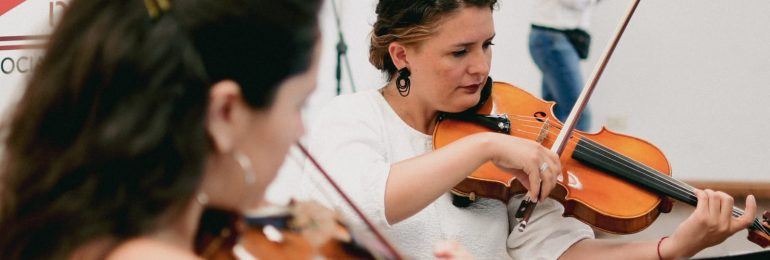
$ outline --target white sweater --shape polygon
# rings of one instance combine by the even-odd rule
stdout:
[[[508,259],[510,253],[516,258],[532,258],[554,259],[576,241],[594,236],[589,227],[573,219],[567,219],[560,216],[563,209],[557,202],[541,203],[533,216],[533,222],[523,234],[515,230],[509,238],[509,222],[507,206],[499,201],[490,199],[482,199],[467,208],[458,208],[451,204],[451,195],[447,193],[413,216],[394,225],[388,225],[384,213],[384,200],[385,188],[391,164],[432,151],[432,138],[408,126],[392,109],[377,90],[367,90],[355,94],[336,97],[320,112],[310,134],[310,150],[329,173],[386,235],[408,258],[421,259],[433,259],[432,248],[439,240],[457,240],[478,259]],[[320,182],[308,183],[306,179],[302,190],[309,191],[312,197],[322,200],[316,188]],[[352,220],[351,211],[342,205],[341,199],[335,199],[333,203]],[[317,176],[310,167],[305,166],[305,177]],[[517,207],[520,200],[515,198],[509,205]]]
[[[535,0],[532,17],[532,24],[559,29],[576,29],[574,28],[588,29],[591,15],[591,11],[598,0]]]

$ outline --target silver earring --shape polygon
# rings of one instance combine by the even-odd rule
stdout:
[[[252,166],[251,160],[244,154],[236,150],[233,154],[235,159],[238,163],[242,169],[244,173],[244,179],[246,184],[250,185],[255,183],[256,181],[256,174],[253,169]]]
[[[196,200],[199,204],[204,205],[205,205],[208,203],[209,199],[207,195],[203,192],[198,192],[196,196]]]

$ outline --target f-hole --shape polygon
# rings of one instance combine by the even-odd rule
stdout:
[[[537,113],[536,111],[533,115],[537,121],[541,122],[545,122],[546,114],[545,112],[539,111]]]

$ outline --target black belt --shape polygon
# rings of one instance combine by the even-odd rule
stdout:
[[[568,30],[557,29],[555,28],[547,27],[533,24],[532,23],[531,28],[534,29],[549,31],[558,32],[562,33]]]
[[[574,48],[578,55],[582,59],[587,59],[590,45],[590,34],[579,28],[571,29],[559,29],[532,24],[530,28],[537,30],[541,30],[560,33],[563,34]]]

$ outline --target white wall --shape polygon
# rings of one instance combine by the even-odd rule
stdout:
[[[770,100],[770,51],[768,47],[770,23],[770,2],[759,0],[742,1],[714,0],[709,1],[683,0],[675,1],[642,1],[604,76],[598,86],[593,104],[597,115],[596,124],[602,124],[609,119],[620,119],[626,122],[624,132],[643,138],[659,146],[666,154],[673,168],[674,176],[690,180],[725,180],[770,182],[770,152],[770,140],[763,136],[770,131],[767,114],[770,110],[765,102]],[[599,9],[595,16],[593,29],[597,35],[594,50],[599,50],[606,42],[628,1],[607,1]],[[584,67],[588,71],[596,56]]]
[[[686,180],[743,181],[770,182],[770,139],[764,137],[770,130],[765,114],[770,111],[765,102],[770,102],[770,35],[770,2],[762,0],[731,1],[727,0],[700,1],[696,0],[649,0],[641,2],[614,55],[598,85],[590,104],[594,114],[594,127],[605,125],[610,129],[642,138],[658,146],[667,155],[675,177]],[[511,82],[539,96],[540,74],[528,54],[529,11],[535,0],[502,0],[499,9],[494,14],[497,35],[495,42],[491,76],[496,80]],[[337,0],[355,81],[359,90],[378,87],[384,84],[382,76],[368,62],[368,34],[375,19],[374,10],[376,0]],[[335,82],[334,78],[336,31],[329,3],[322,14],[324,51],[318,88],[306,111],[306,121],[311,121],[317,109],[335,95]],[[631,1],[605,0],[595,9],[591,31],[593,35],[591,55],[582,65],[585,77],[589,75]],[[272,200],[283,201],[300,174],[295,158],[290,160],[269,195]],[[342,89],[349,90],[346,77]]]
[[[648,0],[642,1],[590,103],[594,114],[594,126],[607,125],[612,129],[645,139],[655,144],[666,153],[677,177],[688,180],[770,181],[770,153],[766,152],[770,139],[763,137],[770,129],[764,114],[770,111],[764,102],[770,101],[770,32],[770,2],[763,0],[732,1],[728,0]],[[494,13],[497,35],[491,75],[497,80],[511,82],[539,95],[540,74],[528,56],[526,44],[530,7],[535,0],[501,0],[500,9]],[[368,62],[368,34],[374,19],[375,0],[337,0],[349,49],[348,53],[358,90],[378,87],[384,84],[383,77]],[[60,15],[61,8],[56,0],[29,0],[0,17],[0,36],[35,34],[48,31],[50,6],[54,5],[54,19]],[[336,95],[334,78],[336,30],[328,0],[322,15],[322,24],[324,49],[318,89],[307,105],[306,118],[309,122],[319,107]],[[594,13],[592,29],[593,41],[591,57],[582,65],[587,77],[631,0],[603,0]],[[276,185],[269,194],[271,200],[282,201],[287,198],[300,173],[296,160],[289,159]],[[25,73],[0,73],[0,113],[6,108],[20,91]],[[23,56],[34,58],[40,55],[23,50],[0,50],[0,60],[7,58],[17,60]],[[11,44],[26,44],[30,42],[0,42],[0,46]],[[343,90],[349,92],[350,88],[345,75]]]

